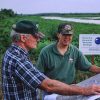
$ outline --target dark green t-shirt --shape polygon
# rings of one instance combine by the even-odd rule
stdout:
[[[52,44],[51,44],[47,46],[42,49],[37,62],[37,66],[38,66],[37,68],[42,72],[49,77],[49,78],[58,80],[68,84],[70,84],[74,81],[76,69],[83,70],[88,70],[90,68],[91,64],[86,58],[75,46],[71,45],[69,45],[69,47],[67,51],[63,56],[58,52],[56,44],[58,43],[54,43]]]

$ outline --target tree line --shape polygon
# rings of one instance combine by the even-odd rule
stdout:
[[[13,17],[17,15],[12,9],[1,9],[0,12],[0,20],[3,19],[7,18],[8,17]]]

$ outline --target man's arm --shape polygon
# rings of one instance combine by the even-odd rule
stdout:
[[[96,73],[100,73],[100,67],[95,66],[97,65],[92,65],[89,70],[91,72]]]
[[[70,85],[60,82],[56,80],[52,80],[52,79],[47,78],[45,79],[44,79],[40,86],[40,89],[42,89],[48,92],[57,93],[57,94],[66,95],[87,95],[96,94],[100,94],[100,86],[93,85],[88,87],[82,87],[75,85]]]

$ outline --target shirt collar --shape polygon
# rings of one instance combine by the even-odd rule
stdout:
[[[53,52],[59,55],[61,55],[57,49],[57,42],[54,43]],[[64,55],[66,55],[70,53],[70,49],[71,45],[69,45],[67,52],[66,51]]]
[[[22,48],[16,44],[12,43],[12,45],[11,46],[23,54],[27,56],[28,56],[28,51],[26,51]]]

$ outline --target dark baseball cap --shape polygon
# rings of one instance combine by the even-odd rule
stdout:
[[[72,35],[73,33],[72,26],[71,25],[66,23],[61,23],[63,24],[59,24],[58,29],[58,33],[63,34],[68,34]]]
[[[42,38],[46,35],[42,34],[44,33],[38,32],[38,24],[35,23],[37,22],[33,22],[28,20],[23,20],[18,22],[12,26],[12,29],[19,33],[25,34],[29,34],[36,35],[40,38]]]

